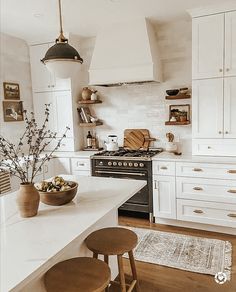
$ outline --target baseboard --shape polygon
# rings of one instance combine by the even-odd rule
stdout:
[[[207,224],[203,224],[191,222],[176,220],[170,219],[166,219],[155,217],[155,223],[168,225],[196,229],[208,231],[222,233],[233,235],[236,235],[236,228],[225,227],[221,226],[216,226]]]

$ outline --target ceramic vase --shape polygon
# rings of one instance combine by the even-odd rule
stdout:
[[[23,184],[24,183],[20,184],[20,188],[17,194],[17,203],[20,214],[20,216],[25,218],[27,217],[31,217],[36,216],[38,212],[39,202],[40,198],[39,193],[34,186],[35,185],[31,183],[27,183]]]

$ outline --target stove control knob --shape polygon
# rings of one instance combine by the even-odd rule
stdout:
[[[113,166],[116,166],[117,164],[117,162],[113,162]]]
[[[130,161],[129,166],[132,167],[133,165],[132,161],[131,163]]]
[[[122,166],[122,162],[118,162],[118,166]]]
[[[126,167],[127,166],[127,162],[124,162],[123,165],[124,166]]]
[[[138,163],[134,163],[134,167],[138,167]]]
[[[112,162],[109,161],[108,164],[108,166],[112,166]]]
[[[140,167],[144,167],[144,163],[140,163],[139,165]]]

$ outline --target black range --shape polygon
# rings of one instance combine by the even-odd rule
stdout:
[[[96,154],[92,157],[92,175],[95,176],[121,178],[143,180],[147,180],[147,185],[121,206],[120,210],[135,212],[134,214],[137,212],[145,213],[149,214],[150,221],[152,221],[153,213],[153,202],[152,195],[153,197],[152,184],[152,163],[151,158],[155,155],[163,151],[162,149],[148,150],[130,150],[121,148],[117,151],[103,151]]]

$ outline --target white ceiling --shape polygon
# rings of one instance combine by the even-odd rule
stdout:
[[[95,36],[100,27],[115,21],[121,21],[144,16],[155,22],[160,23],[172,21],[181,18],[189,17],[185,10],[224,2],[226,0],[62,0],[62,6],[64,26],[65,31],[86,37],[91,36]],[[14,36],[24,39],[29,42],[53,40],[58,36],[58,0],[0,0],[1,5],[0,9],[1,13],[1,31]]]

